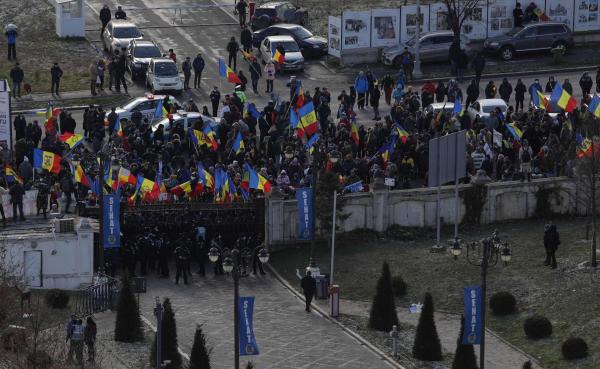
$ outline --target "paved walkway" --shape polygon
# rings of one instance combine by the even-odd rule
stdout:
[[[255,296],[254,330],[261,355],[250,357],[242,357],[240,367],[244,368],[248,360],[254,361],[256,367],[262,369],[336,369],[340,368],[355,369],[376,369],[391,368],[383,360],[346,333],[341,328],[315,313],[306,313],[302,302],[288,291],[285,287],[274,278],[267,275],[263,277],[251,276],[240,280],[240,296]],[[203,278],[196,276],[190,285],[175,285],[172,280],[160,279],[153,277],[148,278],[148,293],[140,295],[141,313],[151,322],[155,324],[153,313],[156,295],[161,298],[169,297],[175,310],[178,332],[178,343],[183,352],[190,355],[196,324],[202,324],[209,345],[213,350],[211,357],[211,367],[217,369],[231,369],[233,365],[233,282],[231,278],[209,276]]]
[[[511,368],[520,369],[525,361],[529,360],[529,357],[504,342],[488,331],[486,333],[486,346],[485,369],[507,369]],[[435,312],[435,320],[438,333],[444,351],[451,353],[455,353],[457,336],[460,328],[460,317],[456,315],[443,313]],[[370,310],[371,304],[367,302],[347,300],[340,300],[340,312],[344,314],[359,316],[368,316]],[[419,314],[410,314],[407,308],[397,308],[397,314],[400,322],[415,326],[418,324]],[[328,300],[317,300],[320,307],[327,309]],[[534,365],[534,368],[542,369],[540,366]],[[480,351],[475,347],[476,355]]]

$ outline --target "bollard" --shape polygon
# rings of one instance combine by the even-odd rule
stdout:
[[[391,332],[390,330],[390,335],[392,339],[393,343],[393,355],[394,357],[398,357],[399,351],[398,342],[399,334],[400,332],[398,330],[397,325],[393,325]]]
[[[339,295],[340,289],[339,285],[332,285],[329,290],[330,298],[330,316],[333,317],[338,317],[339,315]]]

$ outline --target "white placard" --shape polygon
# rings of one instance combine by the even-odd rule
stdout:
[[[487,32],[487,7],[484,2],[483,2],[473,8],[471,14],[467,18],[463,24],[461,30],[461,34],[465,35],[468,38],[474,40],[482,40],[486,38]]]
[[[450,26],[447,14],[447,6],[443,3],[436,3],[430,5],[430,23],[429,21],[431,31],[437,31],[450,30]]]
[[[384,180],[384,182],[385,186],[394,187],[395,185],[395,178],[390,177],[386,177]]]
[[[371,19],[372,23],[371,28],[371,47],[378,47],[393,46],[398,44],[400,39],[400,8],[396,9],[375,9],[371,11]]]
[[[342,25],[343,29],[342,36],[342,49],[370,48],[371,15],[371,11],[344,11],[342,18],[343,23]]]
[[[10,121],[10,100],[8,84],[7,80],[0,80],[0,145],[5,146],[12,151],[12,144],[10,141],[11,130]]]
[[[417,9],[416,5],[412,5],[408,6],[401,7],[401,30],[400,32],[401,42],[405,42],[411,39],[416,35],[417,25]],[[430,26],[429,19],[430,21],[430,7],[427,5],[421,5],[420,7],[421,17],[421,28],[420,32],[423,33],[429,32]]]
[[[546,5],[545,13],[552,21],[564,23],[571,28],[573,27],[573,1],[546,0]]]
[[[340,58],[341,44],[341,19],[338,17],[328,16],[328,54],[336,57]]]
[[[513,17],[512,13],[516,4],[514,0],[497,0],[488,3],[488,33],[487,37],[491,37],[504,34],[513,28]]]
[[[574,31],[583,31],[596,30],[600,29],[599,16],[598,6],[599,0],[576,0],[575,4],[575,8]]]

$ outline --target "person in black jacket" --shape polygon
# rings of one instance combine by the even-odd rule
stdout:
[[[313,297],[316,292],[316,281],[311,275],[311,271],[306,271],[306,275],[301,280],[301,287],[303,291],[305,298],[305,305],[306,303],[305,311],[310,313],[310,307]]]
[[[105,4],[99,13],[99,18],[101,22],[102,25],[101,30],[101,38],[103,34],[108,23],[111,19],[112,15],[110,10],[108,6]]]
[[[436,102],[440,103],[445,101],[444,100],[446,95],[446,88],[445,84],[441,81],[439,81],[438,85],[435,90],[435,96]]]
[[[209,97],[211,101],[212,109],[212,117],[216,117],[218,113],[218,109],[220,101],[221,94],[220,93],[217,86],[213,86],[213,92],[212,90]]]
[[[10,198],[13,208],[13,218],[14,222],[17,222],[17,208],[20,215],[21,222],[26,220],[24,216],[23,209],[23,197],[25,193],[23,185],[19,181],[14,181],[13,185],[9,189]]]
[[[237,4],[236,5],[236,9],[238,13],[239,23],[242,28],[244,27],[246,23],[246,19],[248,4],[243,0],[239,0]]]
[[[524,101],[525,93],[527,92],[527,88],[523,82],[519,79],[518,79],[514,90],[515,94],[515,99],[516,103],[515,107],[515,111],[519,111],[519,106],[522,111],[524,107]]]
[[[117,10],[115,13],[115,19],[123,19],[123,20],[127,18],[125,11],[124,11],[120,5],[119,7],[118,5]]]
[[[381,119],[379,112],[379,103],[380,97],[381,95],[379,90],[377,81],[375,81],[373,87],[370,91],[370,102],[374,112],[374,116],[373,120],[377,121]]]
[[[20,139],[25,137],[27,123],[23,115],[19,113],[15,118],[13,122],[15,131],[15,141],[17,141]]]
[[[584,72],[581,78],[580,79],[579,84],[582,91],[582,94],[584,97],[590,94],[593,84],[592,78],[590,77],[588,72]]]
[[[549,266],[553,269],[557,268],[555,253],[557,249],[560,244],[560,237],[555,224],[548,224],[545,226],[544,237],[544,245],[546,253],[545,265]]]
[[[193,61],[192,64],[194,72],[194,88],[200,88],[201,86],[201,78],[203,70],[205,67],[205,62],[201,54],[199,52]]]
[[[507,78],[503,78],[503,80],[500,86],[498,91],[501,98],[508,104],[510,99],[510,97],[513,91],[512,85],[509,83]]]
[[[51,75],[51,91],[52,95],[56,94],[56,95],[60,96],[59,92],[59,88],[60,80],[63,75],[63,70],[59,67],[57,62],[54,62],[52,67],[50,71]]]
[[[10,77],[12,81],[13,89],[13,96],[15,99],[18,95],[19,99],[21,96],[21,85],[24,79],[24,73],[22,69],[20,68],[19,63],[16,63],[14,67],[11,69],[10,73]]]
[[[251,52],[252,50],[252,34],[251,30],[247,27],[244,27],[242,31],[241,32],[240,41],[242,45],[245,52]]]
[[[256,58],[253,58],[249,68],[253,91],[256,94],[258,94],[258,83],[259,79],[262,75],[262,69]]]
[[[482,73],[484,69],[486,63],[485,59],[482,54],[478,52],[479,53],[476,53],[471,63],[472,68],[475,72],[475,78],[477,85],[479,85],[481,78]]]
[[[472,79],[472,80],[468,87],[467,88],[466,93],[467,91],[467,97],[465,105],[465,109],[466,109],[474,102],[478,99],[479,95],[479,87],[477,83],[476,79]]]
[[[237,62],[237,54],[239,50],[239,44],[236,42],[235,37],[232,36],[228,44],[227,45],[226,49],[228,53],[228,65],[231,69],[232,65],[232,60],[233,62],[233,68],[234,72],[236,70]]]

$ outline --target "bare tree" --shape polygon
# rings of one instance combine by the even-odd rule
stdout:
[[[475,8],[482,6],[481,0],[443,0],[443,2],[446,6],[447,10],[447,18],[448,24],[454,35],[454,42],[460,43],[461,29],[465,21],[471,17]]]

